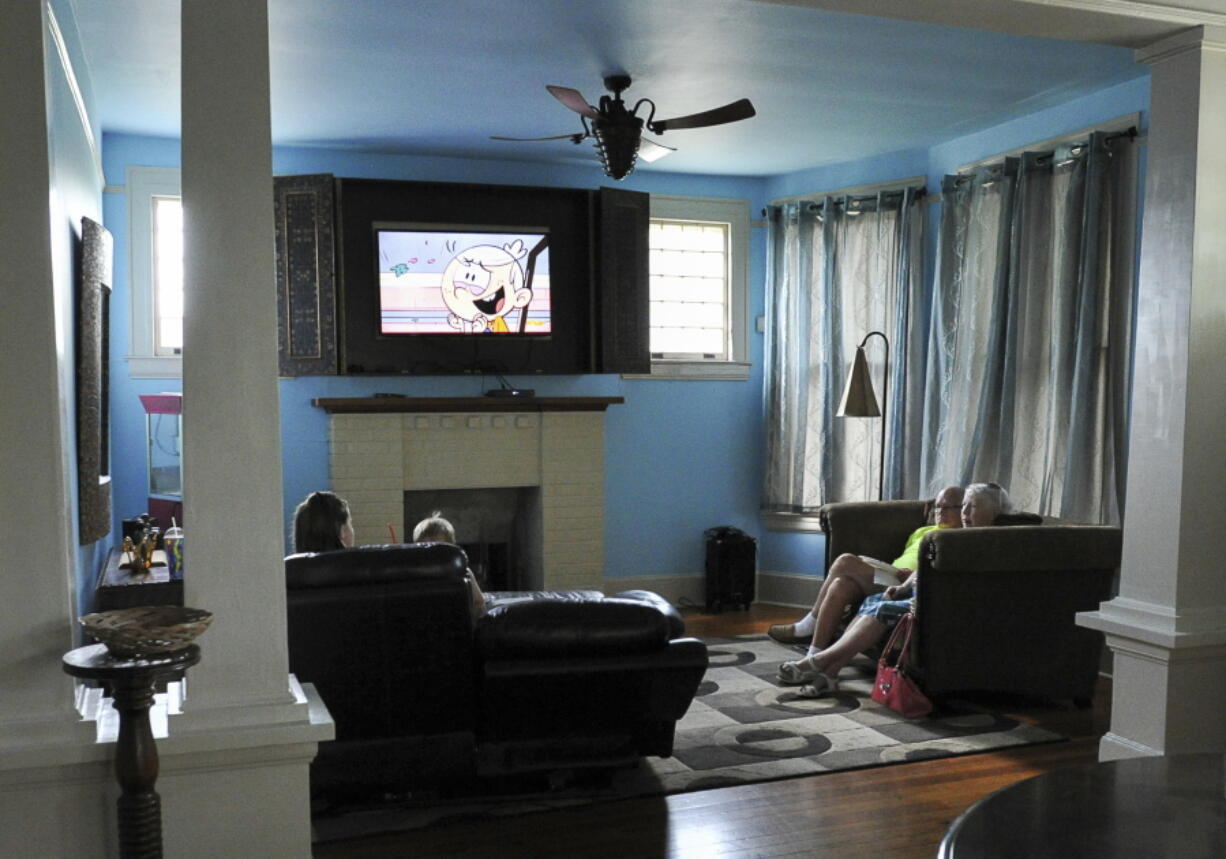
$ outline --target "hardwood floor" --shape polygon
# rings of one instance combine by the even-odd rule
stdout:
[[[613,859],[664,857],[882,857],[933,857],[948,825],[968,806],[989,793],[1026,778],[1056,769],[1096,761],[1099,737],[1108,729],[1111,690],[1109,680],[1101,680],[1093,709],[1081,710],[1021,702],[997,702],[1009,715],[1058,731],[1071,741],[966,756],[661,797],[632,799],[495,820],[482,820],[389,836],[317,846],[312,853],[318,859],[408,857],[593,857]],[[756,605],[748,611],[715,615],[687,612],[687,631],[694,636],[722,636],[761,631],[770,623],[795,619],[795,609]]]

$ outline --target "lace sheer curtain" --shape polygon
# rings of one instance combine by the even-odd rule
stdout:
[[[1086,143],[1048,153],[1030,153],[944,180],[938,263],[927,354],[926,391],[920,483],[928,490],[948,481],[994,480],[1006,486],[1018,508],[1088,522],[1118,522],[1122,507],[1133,314],[1137,147],[1130,136],[1095,134]]]
[[[827,501],[876,499],[881,431],[879,419],[836,418],[835,414],[855,347],[870,330],[884,331],[890,342],[890,379],[886,402],[887,427],[884,496],[913,497],[917,494],[923,395],[922,376],[911,369],[925,367],[926,339],[913,333],[923,332],[928,310],[922,306],[922,188],[907,188],[867,197],[793,201],[769,209],[766,369],[767,459],[764,508],[771,512],[810,513]],[[880,398],[884,351],[878,337],[865,346],[875,387]]]

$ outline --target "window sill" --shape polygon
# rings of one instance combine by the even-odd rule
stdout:
[[[748,379],[752,365],[748,362],[726,361],[653,361],[650,374],[622,374],[622,379],[680,379],[703,380],[744,381]]]
[[[182,356],[144,356],[130,355],[125,358],[128,364],[130,378],[159,378],[182,379]]]
[[[811,533],[823,533],[820,524],[820,517],[816,514],[801,514],[770,512],[764,512],[760,514],[760,518],[769,531],[776,532]]]

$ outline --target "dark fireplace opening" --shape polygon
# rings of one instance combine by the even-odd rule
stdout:
[[[538,486],[502,488],[411,490],[404,492],[404,532],[409,540],[418,522],[436,513],[451,522],[456,532],[456,541],[468,554],[469,566],[484,591],[539,589],[542,576],[540,566],[541,518]]]

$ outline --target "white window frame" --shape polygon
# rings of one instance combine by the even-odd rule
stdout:
[[[129,252],[130,270],[129,287],[131,304],[130,322],[129,373],[132,378],[182,378],[182,361],[180,355],[157,355],[155,330],[154,261],[152,210],[154,197],[181,197],[180,169],[176,168],[144,167],[132,166],[126,170],[126,184],[129,224]]]
[[[748,357],[748,300],[749,202],[743,199],[661,195],[652,194],[650,200],[650,218],[728,224],[728,283],[727,306],[728,357],[721,359],[680,359],[652,358],[650,374],[624,374],[622,378],[635,379],[655,378],[718,380],[748,380],[751,367]]]

